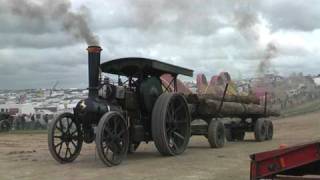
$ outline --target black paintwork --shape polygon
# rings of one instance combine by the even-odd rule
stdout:
[[[135,57],[128,57],[126,58],[122,58],[108,61],[101,64],[101,68],[102,72],[106,72],[107,73],[128,76],[139,77],[141,73],[142,72],[148,75],[155,76],[160,76],[167,73],[171,74],[175,76],[179,74],[180,74],[184,75],[193,77],[193,70],[177,66],[159,61],[151,59]]]

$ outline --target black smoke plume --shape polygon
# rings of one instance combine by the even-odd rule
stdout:
[[[89,11],[85,6],[82,6],[78,12],[71,11],[71,2],[68,0],[41,0],[36,1],[32,0],[7,0],[8,6],[11,12],[15,15],[32,20],[36,20],[42,23],[48,23],[51,21],[56,21],[61,24],[63,30],[67,31],[71,34],[76,38],[80,40],[84,40],[88,45],[99,45],[98,37],[93,34],[88,25]]]

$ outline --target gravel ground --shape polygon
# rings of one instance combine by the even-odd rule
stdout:
[[[279,119],[274,121],[275,131],[274,140],[265,142],[253,142],[253,134],[247,133],[245,142],[228,142],[223,149],[210,149],[206,138],[198,136],[192,137],[187,150],[182,155],[174,157],[161,157],[152,143],[146,144],[142,144],[134,154],[128,156],[126,160],[119,166],[110,168],[104,166],[100,161],[96,153],[94,144],[89,145],[85,144],[79,157],[75,162],[68,164],[61,165],[54,161],[49,154],[47,146],[47,134],[24,134],[0,133],[0,180],[19,179],[32,180],[37,179],[60,180],[84,179],[97,180],[105,179],[112,180],[126,180],[153,179],[162,180],[173,179],[177,180],[200,179],[249,179],[249,166],[250,162],[249,155],[253,153],[269,150],[276,148],[282,143],[290,145],[320,139],[320,112],[316,112],[301,116]]]

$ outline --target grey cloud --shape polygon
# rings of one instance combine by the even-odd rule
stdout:
[[[92,33],[89,27],[88,23],[89,11],[86,7],[82,6],[77,13],[71,10],[71,2],[68,0],[57,0],[53,1],[49,0],[37,1],[27,0],[23,1],[17,0],[1,0],[2,9],[9,9],[6,11],[13,15],[18,16],[25,21],[34,21],[34,25],[40,29],[44,29],[40,26],[44,25],[46,27],[51,21],[55,21],[60,24],[61,28],[68,32],[72,34],[75,38],[85,40],[87,44],[91,45],[95,45],[99,44],[97,37]]]
[[[260,16],[267,20],[273,29],[272,33],[279,31],[295,33],[288,29],[296,28],[299,32],[307,22],[301,22],[304,18],[298,19],[296,23],[289,19],[296,17],[294,13],[286,11],[284,4],[296,3],[289,1],[276,3],[268,1],[234,0],[223,1],[213,0],[196,1],[190,0],[168,1],[170,0],[148,1],[144,0],[130,1],[125,0],[109,1],[98,0],[86,2],[86,6],[91,10],[91,16],[90,27],[101,37],[102,55],[102,61],[127,56],[139,56],[152,58],[194,69],[196,73],[202,72],[206,74],[208,78],[222,70],[230,72],[234,78],[239,77],[254,77],[260,62],[269,56],[270,60],[270,70],[275,70],[285,75],[293,71],[316,72],[315,68],[310,64],[319,62],[318,55],[313,54],[305,48],[295,47],[280,42],[277,46],[277,54],[272,51],[271,56],[267,54],[268,47],[258,47],[259,34],[253,27],[260,22]],[[0,26],[0,88],[11,87],[17,88],[36,87],[48,87],[58,79],[61,86],[72,87],[87,87],[87,54],[85,45],[72,38],[62,31],[61,23],[53,20],[45,23],[41,20],[28,20],[8,13],[1,4],[5,0],[0,0],[0,22],[7,26]],[[278,21],[277,17],[282,17],[287,22],[282,24]],[[306,36],[315,38],[319,37],[306,31]],[[306,4],[305,11],[315,11],[310,6]],[[307,60],[305,63],[294,63],[290,65],[291,61],[298,62]],[[87,9],[81,11],[86,18]],[[297,27],[289,26],[289,22]]]
[[[62,66],[53,68],[54,67],[47,68],[44,66],[41,67],[47,72],[42,72],[34,71],[26,69],[22,69],[13,73],[8,72],[9,74],[0,76],[0,83],[1,81],[0,88],[3,89],[12,88],[16,89],[27,88],[41,88],[45,87],[47,88],[51,87],[54,82],[58,81],[60,82],[59,87],[80,87],[84,88],[87,87],[87,76],[85,73],[87,69],[87,65],[80,65],[78,66],[70,66],[67,70],[63,72],[64,73],[60,72],[54,73],[58,70],[62,68]],[[78,73],[82,71],[84,73]],[[2,70],[1,66],[0,70]]]
[[[287,76],[294,72],[302,72],[305,74],[310,74],[312,75],[319,74],[319,68],[314,64],[319,64],[320,55],[319,57],[319,55],[313,56],[314,55],[300,56],[291,56],[285,55],[287,56],[280,56],[276,58],[273,62],[274,63],[274,67],[278,73],[279,72],[282,75]]]
[[[34,20],[30,20],[28,21],[23,18],[16,16],[13,15],[8,12],[6,13],[2,12],[1,14],[1,8],[0,10],[0,20],[1,24],[0,28],[0,32],[2,35],[11,34],[15,34],[15,33],[19,34],[23,33],[28,34],[40,35],[46,33],[55,33],[59,31],[60,31],[58,24],[53,22],[42,23],[42,22]]]
[[[21,49],[17,51],[9,49],[2,49],[0,52],[0,89],[11,88],[29,88],[50,87],[53,82],[58,81],[62,87],[87,87],[87,61],[85,47],[74,46],[76,47],[69,47],[58,49],[52,48],[45,51],[39,50]]]
[[[183,2],[182,0],[174,1],[163,0],[155,1],[137,0],[139,1],[113,1],[109,3],[102,3],[103,10],[97,10],[98,15],[93,15],[93,17],[101,17],[101,15],[105,16],[105,20],[96,24],[96,27],[103,28],[119,28],[117,27],[136,28],[143,32],[148,31],[156,32],[158,31],[167,30],[176,33],[176,35],[183,34],[193,34],[208,35],[213,33],[218,29],[224,26],[228,23],[225,19],[225,14],[229,11],[222,11],[223,6],[227,7],[228,2],[224,3],[217,1],[206,0],[202,2],[196,2],[188,0]],[[114,9],[115,5],[117,9]],[[221,5],[221,8],[217,7]]]
[[[44,49],[53,47],[57,47],[70,46],[74,44],[77,44],[78,42],[68,36],[67,36],[63,33],[46,33],[38,34],[16,33],[5,33],[7,34],[0,33],[0,48],[9,48],[7,47],[15,48],[20,47],[24,48],[24,47],[40,49]]]
[[[320,27],[320,5],[318,0],[307,0],[309,1],[299,0],[292,1],[286,0],[279,0],[275,1],[262,1],[261,5],[259,8],[261,11],[270,22],[272,22],[272,27],[274,30],[285,29],[305,31],[311,31]]]

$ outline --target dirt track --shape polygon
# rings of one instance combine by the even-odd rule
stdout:
[[[307,142],[313,140],[320,139],[320,112],[278,120],[274,121],[275,125],[275,135],[274,140],[260,143],[254,142],[252,134],[246,134],[246,142],[236,142],[232,143],[228,142],[224,148],[220,149],[210,149],[206,139],[203,137],[192,137],[189,147],[184,154],[176,157],[161,157],[152,143],[142,145],[135,154],[129,156],[120,166],[109,168],[104,166],[100,161],[95,153],[95,146],[85,144],[83,148],[80,156],[74,163],[63,165],[56,163],[49,154],[47,147],[47,138],[46,134],[0,134],[0,180],[15,179],[45,179],[54,180],[75,179],[79,180],[84,179],[106,179],[110,180],[115,179],[119,180],[126,179],[161,179],[165,180],[170,179],[248,179],[249,175],[249,155],[255,152],[270,150],[278,147],[280,143],[293,144]]]

